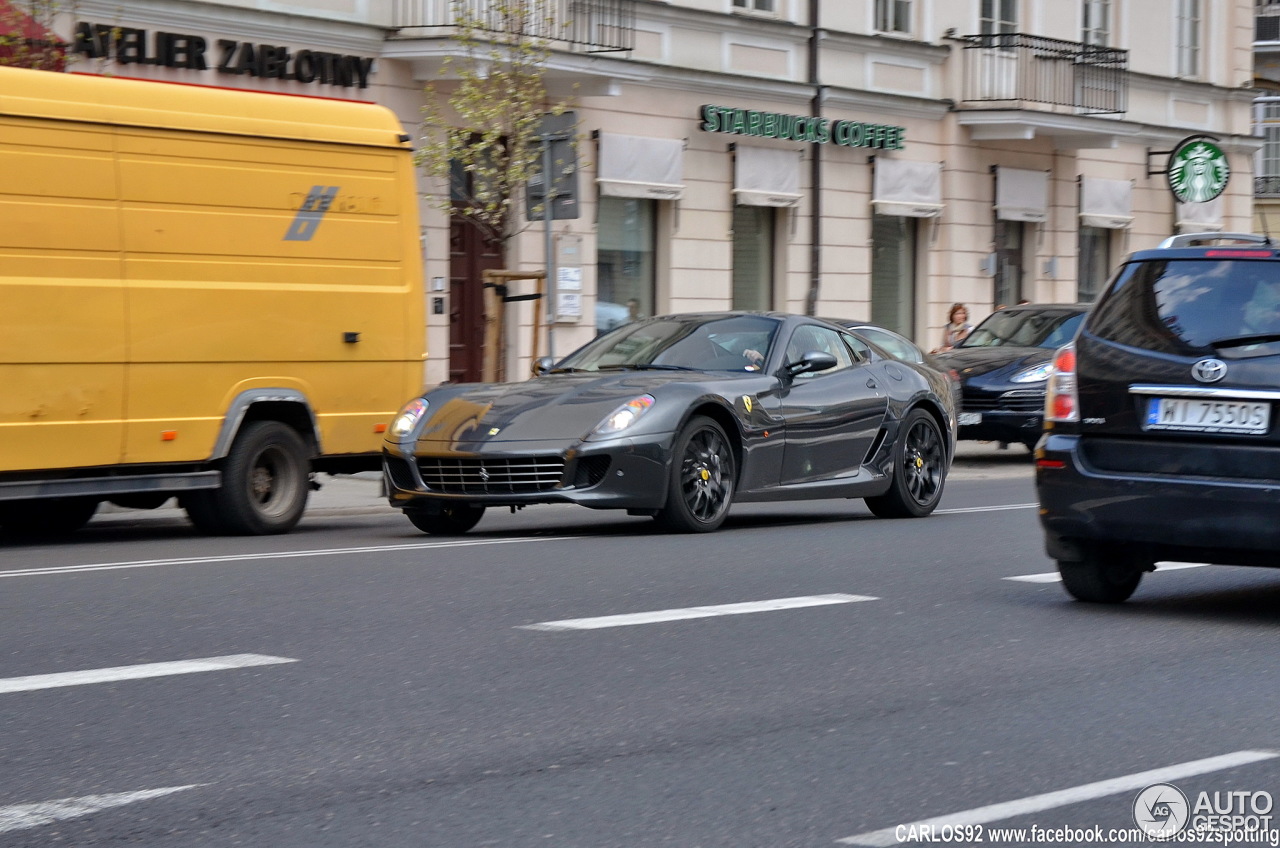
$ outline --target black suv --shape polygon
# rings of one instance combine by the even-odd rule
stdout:
[[[1162,560],[1280,567],[1280,417],[1272,409],[1280,397],[1280,247],[1264,235],[1203,234],[1172,237],[1156,249],[1136,252],[1124,260],[1072,343],[1057,352],[1048,384],[1045,433],[1036,452],[1036,480],[1048,555],[1057,561],[1066,591],[1081,601],[1120,603],[1134,592],[1143,573]]]

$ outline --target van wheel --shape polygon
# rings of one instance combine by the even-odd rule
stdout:
[[[1079,561],[1057,561],[1064,588],[1071,596],[1083,602],[1115,604],[1126,601],[1137,588],[1144,572],[1143,564],[1134,557],[1112,549],[1099,548],[1086,551],[1086,559]]]
[[[99,507],[100,501],[94,498],[71,497],[67,498],[56,498],[0,503],[0,524],[10,536],[32,538],[53,538],[67,535],[79,529],[89,522]]]
[[[192,492],[183,496],[182,504],[196,528],[208,533],[232,535],[268,535],[288,532],[298,523],[304,511],[309,491],[310,471],[307,447],[296,431],[284,424],[273,421],[256,421],[245,425],[236,438],[222,466],[222,483],[219,489]]]
[[[472,529],[479,522],[485,511],[484,505],[454,504],[441,505],[437,512],[430,512],[423,510],[405,509],[405,514],[415,527],[428,534],[450,536],[461,535]]]

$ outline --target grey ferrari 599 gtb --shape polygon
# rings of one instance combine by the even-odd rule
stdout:
[[[382,453],[389,500],[425,533],[458,534],[472,529],[489,506],[518,507],[541,503],[567,503],[652,516],[667,530],[699,533],[718,529],[733,503],[830,498],[863,498],[876,516],[917,517],[931,514],[940,499],[955,446],[955,400],[915,364],[897,360],[838,325],[820,319],[782,313],[720,312],[656,317],[617,327],[555,363],[540,361],[531,380],[496,384],[443,384],[411,400],[390,424]]]

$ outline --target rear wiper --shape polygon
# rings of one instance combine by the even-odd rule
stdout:
[[[1210,346],[1216,348],[1229,348],[1240,347],[1255,344],[1262,344],[1280,342],[1280,333],[1267,333],[1227,338],[1211,341]]]

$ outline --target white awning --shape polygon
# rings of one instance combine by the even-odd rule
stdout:
[[[734,200],[737,205],[787,207],[796,205],[804,196],[799,192],[802,154],[796,150],[754,147],[738,144],[735,149],[735,171]]]
[[[996,183],[996,207],[997,217],[1002,220],[1042,222],[1048,219],[1048,172],[997,166]]]
[[[943,209],[941,190],[941,163],[904,161],[877,157],[873,167],[873,210],[878,215],[909,217],[937,217]]]
[[[1082,225],[1110,229],[1120,229],[1129,227],[1133,219],[1132,208],[1132,182],[1125,180],[1110,180],[1082,176],[1080,190],[1080,221]]]
[[[1220,195],[1210,201],[1193,203],[1177,202],[1177,229],[1179,234],[1203,232],[1219,232],[1223,230],[1222,196]]]
[[[684,143],[681,139],[651,138],[599,132],[598,144],[597,182],[600,194],[604,196],[675,200],[681,198],[684,190],[682,170]]]

